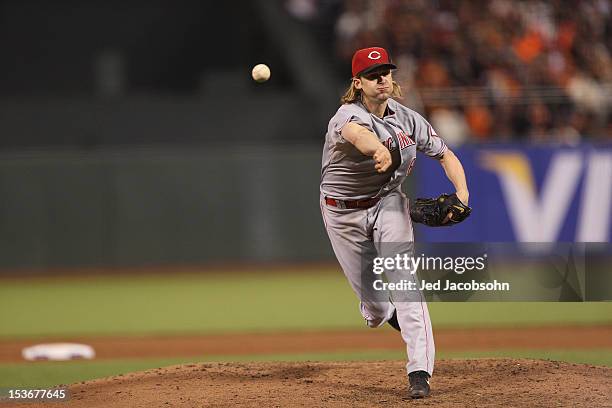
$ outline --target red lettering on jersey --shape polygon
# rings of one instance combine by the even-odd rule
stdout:
[[[389,150],[392,151],[392,137],[388,137],[384,142],[381,143]]]
[[[405,133],[406,132],[401,131],[397,133],[397,136],[399,143],[400,150],[402,150],[414,144],[416,143]]]

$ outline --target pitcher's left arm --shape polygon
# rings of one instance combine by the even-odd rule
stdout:
[[[447,177],[451,182],[455,188],[457,196],[464,205],[468,206],[469,194],[465,173],[462,165],[460,161],[451,149],[447,148],[443,155],[439,160],[440,163],[444,170]]]

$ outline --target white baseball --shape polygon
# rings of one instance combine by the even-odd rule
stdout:
[[[252,78],[257,82],[263,82],[267,81],[270,77],[271,73],[270,69],[267,65],[263,64],[257,64],[252,70]]]

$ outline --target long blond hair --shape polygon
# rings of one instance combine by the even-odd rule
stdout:
[[[355,82],[353,78],[349,86],[340,100],[342,104],[347,104],[352,103],[357,101],[361,101],[362,95],[361,90],[356,88],[354,84]],[[395,97],[400,98],[402,97],[402,91],[400,86],[397,82],[393,80],[392,85],[393,89],[392,90],[391,97]]]

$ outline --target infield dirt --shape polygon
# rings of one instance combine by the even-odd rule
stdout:
[[[208,363],[174,366],[84,382],[70,386],[71,400],[63,406],[92,408],[99,407],[224,407],[233,406],[256,407],[368,407],[421,406],[454,407],[472,406],[481,407],[603,407],[612,404],[612,368],[538,360],[481,359],[477,360],[442,360],[437,363],[435,375],[431,382],[433,395],[423,400],[410,400],[407,396],[407,382],[402,361],[367,362],[235,363]],[[31,408],[49,405],[28,403],[16,405]]]
[[[403,361],[343,362],[198,363],[148,370],[69,385],[71,401],[51,405],[65,407],[224,407],[231,406],[254,407],[388,407],[414,405],[445,407],[612,407],[612,368],[541,360],[489,359],[468,360],[438,360],[432,380],[432,396],[423,400],[414,401],[407,398],[407,380]],[[370,349],[400,350],[404,344],[393,330],[373,331],[364,329],[360,331],[251,334],[246,342],[244,334],[121,338],[106,337],[62,339],[87,342],[94,345],[100,359],[136,357],[192,356],[196,359],[211,355],[284,353]],[[612,326],[607,326],[575,327],[472,329],[448,329],[436,331],[437,349],[444,351],[479,349],[492,350],[510,347],[549,349],[559,348],[570,349],[612,348]],[[0,361],[19,361],[21,347],[33,344],[31,339],[0,341]],[[2,402],[1,406],[46,407],[50,405],[29,403],[14,406]]]
[[[357,350],[403,350],[405,345],[398,333],[389,328],[382,330],[364,330],[254,333],[237,333],[231,334],[144,336],[114,337],[110,336],[90,337],[67,336],[58,338],[18,339],[0,340],[0,362],[22,362],[21,350],[26,347],[45,342],[72,342],[89,344],[95,348],[97,359],[194,357],[195,362],[209,356],[238,355],[259,355],[285,353],[331,352]],[[612,349],[612,326],[529,327],[452,329],[438,329],[434,331],[437,350],[447,352],[468,350],[531,349],[567,349],[586,350],[598,348]]]

